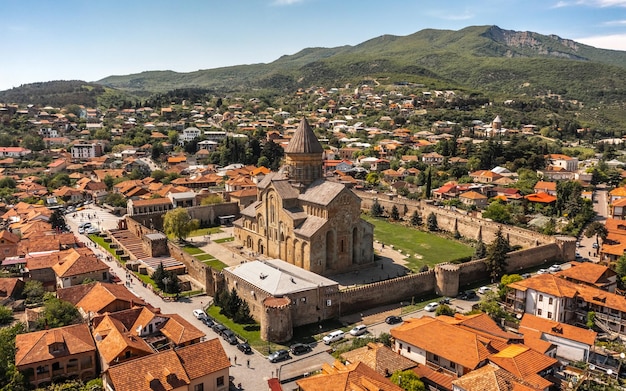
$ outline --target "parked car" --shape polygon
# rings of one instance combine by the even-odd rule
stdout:
[[[94,227],[89,227],[91,228],[87,228],[85,231],[86,234],[99,234],[100,232],[100,230],[98,228]]]
[[[592,246],[594,249],[598,249],[599,245],[598,244],[594,242],[592,245]]]
[[[428,304],[424,307],[424,309],[425,311],[430,312],[434,312],[439,305],[440,304],[436,302],[432,302]]]
[[[202,319],[203,323],[209,327],[212,327],[215,323],[211,318],[207,317],[206,319]]]
[[[550,266],[548,270],[551,272],[557,272],[562,270],[561,266],[557,264],[553,264],[555,265]]]
[[[479,294],[485,294],[490,291],[491,291],[491,288],[486,286],[483,286],[479,288],[478,291]]]
[[[389,324],[395,324],[400,323],[403,321],[401,317],[397,316],[388,316],[385,320],[386,323]]]
[[[237,346],[238,349],[245,354],[252,354],[252,350],[248,343],[242,342],[243,343],[239,343]]]
[[[443,297],[443,298],[439,300],[439,304],[443,305],[444,304],[450,304],[450,298],[446,297]]]
[[[232,345],[237,345],[239,342],[236,337],[233,331],[229,329],[226,328],[226,329],[222,331],[222,336],[225,341]]]
[[[212,330],[219,335],[222,335],[223,331],[228,329],[224,326],[218,323],[216,323],[212,326]]]
[[[550,272],[546,269],[539,269],[537,272],[538,276],[540,274],[547,274]]]
[[[205,321],[204,320],[208,319],[208,317],[204,311],[205,310],[199,309],[194,309],[193,311],[193,315],[198,319],[201,320]]]
[[[299,355],[307,353],[311,351],[312,350],[310,346],[306,344],[301,343],[298,343],[291,345],[290,348],[291,353],[295,355]]]
[[[367,326],[363,325],[356,325],[352,330],[351,329],[349,333],[354,336],[358,336],[367,333]]]
[[[464,300],[471,300],[476,298],[477,297],[476,292],[472,290],[467,290],[469,291],[465,291],[460,294],[459,294],[458,298]]]
[[[275,351],[268,356],[268,360],[272,363],[274,363],[282,361],[290,358],[289,352],[286,350],[283,349]]]
[[[343,339],[345,334],[344,332],[340,330],[336,330],[328,334],[324,337],[323,338],[323,342],[327,345],[329,345],[333,342],[339,341],[339,340]]]

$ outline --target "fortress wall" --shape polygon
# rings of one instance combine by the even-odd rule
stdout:
[[[408,301],[415,297],[428,294],[434,292],[436,283],[434,270],[430,270],[425,272],[404,276],[397,278],[348,289],[342,291],[328,296],[333,301],[331,317],[371,308],[382,305],[404,301]]]
[[[437,218],[439,229],[448,232],[458,231],[464,237],[474,240],[481,238],[485,244],[491,243],[495,237],[497,231],[500,229],[513,247],[517,245],[528,248],[550,243],[556,243],[564,237],[545,235],[522,228],[500,224],[470,215],[463,211],[452,210],[431,205],[423,201],[410,200],[384,194],[376,194],[363,191],[354,191],[361,199],[361,210],[369,210],[376,199],[388,214],[395,204],[401,216],[408,220],[413,212],[417,209],[425,225],[429,213],[434,213]],[[567,243],[561,250],[561,260],[572,260],[570,252],[575,254],[575,244]]]

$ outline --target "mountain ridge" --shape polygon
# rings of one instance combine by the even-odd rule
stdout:
[[[494,25],[471,26],[458,30],[425,29],[406,36],[382,35],[357,44],[327,48],[321,47],[305,48],[292,55],[284,55],[269,63],[248,64],[200,70],[183,73],[167,70],[147,71],[126,75],[112,75],[88,84],[102,85],[119,93],[143,97],[178,89],[199,88],[223,93],[262,90],[284,93],[314,85],[333,86],[360,82],[378,77],[389,77],[392,81],[408,81],[440,88],[483,91],[489,93],[533,96],[558,93],[569,99],[583,100],[595,103],[626,100],[626,52],[597,48],[553,35],[543,35],[536,32],[507,30]],[[0,93],[0,101],[6,101],[11,95],[12,89]]]

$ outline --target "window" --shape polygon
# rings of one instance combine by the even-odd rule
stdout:
[[[223,386],[224,386],[224,376],[221,376],[217,378],[217,383],[216,383],[218,387]]]
[[[542,309],[538,309],[537,311],[537,315],[540,316],[542,315]]]
[[[402,350],[403,346],[402,343],[397,344],[399,345],[399,350]]]
[[[548,319],[552,319],[552,312],[548,312],[548,317],[547,315]]]
[[[538,301],[541,302],[543,301],[543,295],[539,295],[539,297]]]
[[[433,355],[433,361],[438,362],[439,360],[439,359],[438,355]]]
[[[407,346],[407,353],[411,353],[411,347],[409,346]]]
[[[549,298],[549,305],[552,305],[553,303],[553,298]]]
[[[198,384],[194,386],[194,391],[204,391],[204,384],[202,383],[200,384]]]

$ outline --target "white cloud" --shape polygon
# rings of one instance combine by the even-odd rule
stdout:
[[[612,21],[607,21],[602,23],[603,25],[610,26],[622,26],[626,25],[626,20],[616,20]]]
[[[605,8],[608,7],[626,7],[626,0],[578,0],[575,4],[581,5],[585,5],[589,6]]]
[[[626,7],[626,0],[572,0],[570,1],[560,0],[550,8],[560,8],[572,6],[583,6],[604,8],[613,7]]]
[[[274,0],[272,4],[272,5],[279,6],[288,6],[303,2],[305,0]]]
[[[579,38],[575,40],[581,43],[599,48],[618,50],[626,51],[626,34],[612,34],[614,35],[593,36],[584,38]]]

